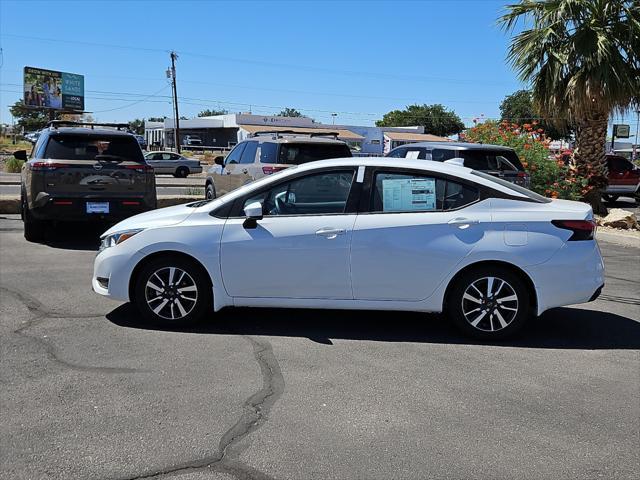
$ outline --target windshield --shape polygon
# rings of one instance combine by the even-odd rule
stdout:
[[[530,199],[535,201],[539,203],[547,203],[551,202],[551,200],[532,191],[513,183],[507,181],[497,177],[475,170],[471,173],[484,179],[489,180],[518,193],[524,195]]]
[[[351,151],[346,144],[310,143],[289,143],[281,145],[278,164],[291,164],[295,165],[320,160],[347,157],[352,157]]]
[[[144,158],[137,140],[132,136],[109,136],[87,135],[55,135],[50,137],[44,153],[44,158],[53,159],[76,160],[94,160],[131,161],[144,163]]]

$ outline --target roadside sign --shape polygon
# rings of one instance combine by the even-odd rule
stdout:
[[[49,70],[31,67],[24,67],[24,104],[31,107],[51,109],[67,111],[83,111],[85,106],[84,103],[84,75]]]
[[[613,125],[613,136],[619,138],[629,138],[630,134],[630,126],[626,124],[617,124]]]

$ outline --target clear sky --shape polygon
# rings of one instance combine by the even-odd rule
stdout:
[[[3,53],[0,77],[0,122],[11,122],[7,106],[21,98],[23,66],[31,66],[85,75],[86,108],[98,121],[123,121],[152,116],[171,116],[170,88],[165,75],[171,50],[178,52],[177,73],[180,114],[191,118],[204,108],[273,115],[285,107],[293,107],[318,121],[331,123],[331,112],[337,113],[336,124],[371,125],[387,111],[415,103],[441,103],[452,109],[468,124],[481,115],[491,118],[499,115],[499,104],[505,95],[523,87],[504,60],[509,38],[496,24],[506,0],[340,1],[161,1],[57,1],[0,0],[0,45]]]

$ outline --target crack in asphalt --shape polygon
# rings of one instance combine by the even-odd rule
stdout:
[[[4,291],[18,300],[31,313],[31,317],[18,328],[11,332],[29,340],[33,341],[43,347],[48,358],[61,366],[78,371],[87,372],[117,374],[140,373],[144,370],[120,367],[105,367],[84,365],[70,362],[61,358],[59,350],[55,345],[41,337],[26,333],[26,330],[39,324],[49,319],[55,319],[92,318],[105,317],[101,314],[72,314],[50,311],[39,301],[30,295],[0,285],[0,291]]]
[[[224,472],[242,480],[271,480],[270,476],[237,460],[240,452],[235,448],[238,442],[252,433],[259,428],[267,421],[270,410],[284,392],[285,382],[278,362],[274,354],[270,343],[264,339],[258,339],[243,335],[242,337],[251,344],[255,358],[260,367],[263,383],[262,388],[248,398],[243,405],[243,412],[235,424],[223,434],[219,442],[217,451],[212,455],[159,469],[132,477],[128,477],[122,480],[140,480],[161,477],[180,475],[193,472],[207,470]]]

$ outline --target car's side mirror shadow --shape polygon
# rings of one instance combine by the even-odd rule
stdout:
[[[17,160],[27,161],[27,154],[26,150],[17,150],[19,151],[15,151],[13,155]]]
[[[257,221],[263,219],[263,207],[261,202],[253,202],[245,207],[244,210],[245,216],[246,218],[243,224],[244,228],[250,229],[257,227]]]

